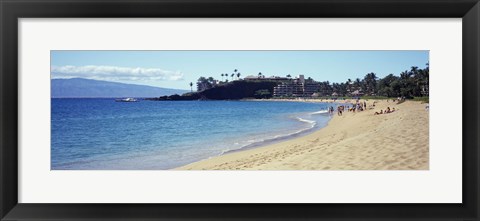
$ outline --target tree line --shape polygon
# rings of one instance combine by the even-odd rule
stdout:
[[[335,93],[339,96],[351,96],[360,95],[375,96],[398,97],[405,97],[409,98],[414,97],[429,96],[429,64],[427,63],[425,68],[421,69],[415,66],[411,67],[411,69],[401,72],[399,76],[395,76],[394,74],[390,74],[382,78],[378,78],[375,73],[367,73],[363,79],[358,78],[354,80],[349,79],[345,82],[339,83],[331,83],[328,81],[319,82],[319,95],[324,96],[329,96]]]
[[[222,80],[220,81],[218,81],[212,77],[203,77],[203,76],[198,79],[196,84],[197,86],[197,91],[201,91],[212,88],[216,85],[217,82],[223,82],[227,83],[229,82],[228,77],[230,76],[232,81],[233,81],[235,76],[239,81],[241,74],[237,69],[234,69],[233,73],[230,75],[227,73],[223,73],[221,74]],[[192,85],[193,87],[193,82],[189,82],[191,83],[189,84],[193,92]],[[225,81],[224,79],[225,76]]]
[[[335,94],[335,96],[375,96],[398,97],[404,97],[408,98],[425,96],[429,96],[429,64],[427,63],[425,68],[421,69],[415,66],[413,66],[408,70],[401,72],[399,76],[392,74],[387,75],[383,78],[378,78],[375,73],[367,73],[363,78],[349,79],[347,81],[339,83],[331,83],[328,81],[323,81],[319,82],[309,78],[309,82],[315,82],[318,86],[318,96],[331,96]],[[198,92],[206,90],[214,87],[218,81],[212,77],[200,77],[196,83]],[[232,81],[236,76],[239,80],[241,75],[236,68],[231,75],[225,74],[221,74],[223,82],[223,77],[231,77]],[[225,79],[224,83],[227,83],[229,79]],[[194,83],[190,82],[190,87],[192,87]],[[259,76],[264,76],[260,71]],[[290,78],[291,74],[286,76]]]

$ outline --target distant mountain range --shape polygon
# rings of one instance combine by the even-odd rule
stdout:
[[[95,80],[79,78],[74,78],[70,79],[51,79],[51,98],[109,98],[132,97],[156,97],[177,94],[181,95],[182,94],[188,92],[188,90],[184,90],[165,88],[156,87],[141,85],[129,84]]]

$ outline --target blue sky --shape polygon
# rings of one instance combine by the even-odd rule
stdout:
[[[344,82],[349,78],[353,80],[357,78],[363,78],[367,73],[374,72],[379,77],[383,77],[391,73],[397,75],[413,66],[424,68],[429,60],[429,51],[423,51],[51,51],[51,78],[68,78],[79,77],[93,79],[180,89],[190,89],[189,82],[195,82],[201,76],[207,77],[211,76],[220,80],[222,72],[232,74],[234,69],[238,69],[242,77],[250,75],[256,75],[260,72],[266,76],[284,76],[288,74],[295,76],[301,74],[319,81]]]

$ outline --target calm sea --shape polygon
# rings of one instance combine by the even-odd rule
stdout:
[[[144,101],[128,103],[116,102],[112,99],[52,99],[51,120],[51,166],[52,170],[77,169],[99,170],[122,169],[169,169],[230,152],[251,148],[300,136],[325,126],[330,118],[325,110],[328,105],[323,103],[242,101]]]

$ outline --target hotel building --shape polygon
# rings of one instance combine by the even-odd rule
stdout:
[[[273,96],[278,97],[309,97],[320,90],[320,85],[319,83],[312,80],[311,79],[305,80],[304,75],[299,75],[297,78],[292,80],[283,82],[278,85],[279,86],[274,87],[274,91]]]

